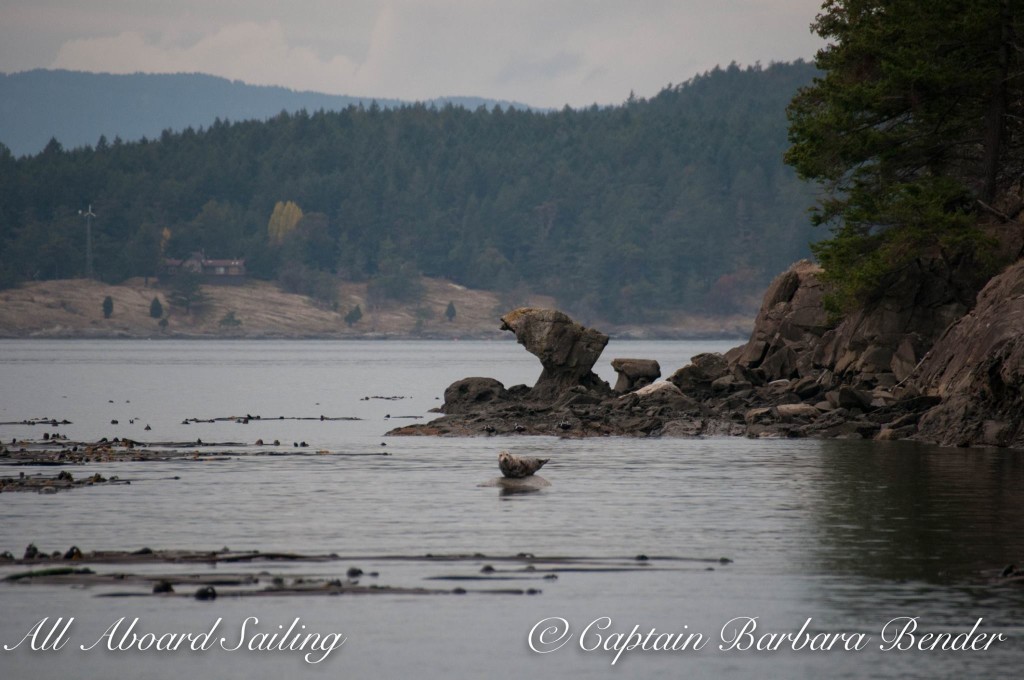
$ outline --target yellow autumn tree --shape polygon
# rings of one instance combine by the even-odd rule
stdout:
[[[275,206],[268,223],[268,233],[271,243],[280,244],[284,239],[287,234],[291,232],[302,218],[304,214],[298,205],[291,201],[284,202],[278,201]]]

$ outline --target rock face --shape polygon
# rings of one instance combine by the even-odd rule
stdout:
[[[614,391],[620,394],[630,392],[650,384],[656,380],[662,375],[658,361],[645,359],[616,358],[612,360],[611,364],[618,376]]]
[[[884,297],[870,304],[863,310],[847,318],[838,326],[824,335],[812,358],[813,363],[829,369],[846,382],[861,382],[873,385],[889,379],[887,374],[891,374],[895,382],[906,380],[925,354],[947,327],[961,317],[974,304],[977,282],[938,259],[922,258],[903,274],[900,283],[891,287]]]
[[[766,293],[750,339],[745,345],[730,352],[727,356],[731,363],[753,371],[766,382],[806,376],[811,372],[811,353],[828,329],[828,317],[823,305],[824,288],[820,280],[821,267],[802,259],[772,281]]]
[[[580,386],[608,393],[611,388],[591,370],[608,342],[608,336],[596,330],[582,326],[560,311],[550,309],[520,308],[501,316],[502,330],[509,330],[514,333],[518,342],[540,359],[543,370],[530,395],[534,399],[554,399],[573,387]]]
[[[1024,447],[1024,261],[1019,261],[991,280],[979,295],[976,307],[946,330],[933,347],[913,380],[926,394],[941,398],[943,402],[926,413],[920,419],[916,438],[946,445],[987,445]]]

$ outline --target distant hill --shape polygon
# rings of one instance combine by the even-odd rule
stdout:
[[[209,127],[216,119],[235,121],[266,119],[282,112],[340,110],[352,105],[368,106],[375,101],[382,108],[402,106],[404,101],[295,91],[281,87],[256,86],[203,74],[143,74],[119,75],[41,69],[11,74],[0,74],[0,141],[16,156],[36,154],[54,137],[68,149],[96,144],[101,135],[126,141],[157,137],[165,130],[179,131],[189,128]],[[472,110],[480,106],[528,108],[525,104],[472,97],[447,97],[428,101],[428,105],[442,106],[449,103]]]
[[[560,308],[589,325],[660,324],[676,313],[722,316],[754,312],[771,277],[798,259],[810,256],[809,243],[817,234],[806,215],[815,191],[782,162],[787,143],[786,107],[793,94],[817,74],[813,65],[799,62],[742,68],[734,64],[665,88],[651,99],[633,97],[619,106],[543,111],[461,106],[352,106],[336,111],[280,113],[263,121],[215,122],[204,128],[160,133],[144,141],[102,140],[86,148],[47,143],[42,153],[15,158],[0,148],[0,289],[31,281],[80,278],[94,261],[96,276],[108,283],[161,274],[163,258],[184,259],[201,250],[209,259],[244,258],[249,277],[276,282],[286,291],[310,296],[329,309],[338,304],[337,281],[366,283],[372,303],[415,301],[421,293],[420,275],[498,294],[509,309],[532,293],[553,296]],[[84,258],[91,233],[93,260]],[[82,219],[90,205],[95,216]]]

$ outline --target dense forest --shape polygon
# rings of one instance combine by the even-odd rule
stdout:
[[[367,280],[380,298],[414,298],[419,274],[447,278],[464,285],[505,292],[511,305],[525,290],[551,294],[568,311],[588,320],[646,321],[667,310],[730,312],[751,307],[771,277],[807,252],[814,234],[806,214],[813,192],[781,161],[787,146],[786,106],[796,91],[818,73],[811,64],[802,63],[716,69],[647,99],[632,97],[620,106],[541,112],[501,108],[411,105],[398,108],[353,106],[336,112],[281,114],[265,122],[227,122],[129,143],[102,138],[92,147],[66,149],[55,139],[36,156],[17,158],[0,146],[0,284],[11,286],[27,280],[83,276],[86,222],[80,212],[92,205],[96,276],[110,282],[157,273],[163,257],[182,257],[200,249],[212,258],[245,257],[250,275],[279,281],[285,288],[312,295],[329,304],[336,279]]]

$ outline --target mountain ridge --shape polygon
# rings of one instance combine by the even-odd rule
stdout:
[[[77,148],[96,144],[101,136],[129,141],[157,137],[166,130],[177,132],[190,128],[207,127],[219,119],[232,121],[265,120],[282,112],[341,110],[350,106],[369,106],[375,103],[382,108],[397,108],[418,103],[398,99],[329,94],[280,86],[256,85],[202,73],[153,74],[144,73],[122,74],[98,73],[60,69],[35,69],[14,73],[0,73],[0,140],[16,157],[40,153],[52,138],[66,148]],[[468,96],[447,96],[421,102],[428,106],[442,107],[449,104],[471,109],[481,106],[526,109],[532,108],[523,103]]]

